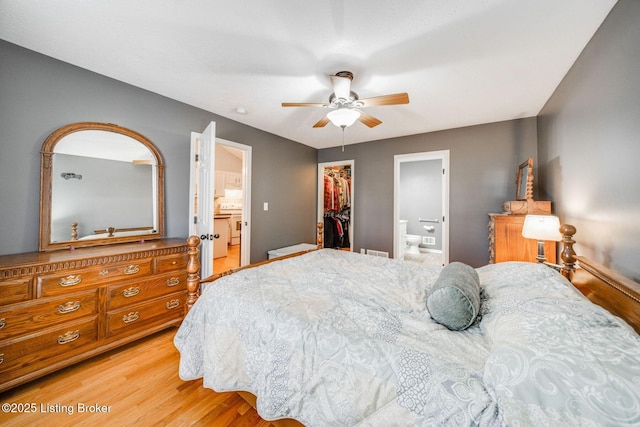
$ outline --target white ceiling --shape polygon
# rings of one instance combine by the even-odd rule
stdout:
[[[342,130],[330,124],[318,129],[311,128],[327,111],[319,108],[282,108],[281,102],[327,102],[332,90],[328,76],[344,69],[355,73],[351,88],[362,98],[408,91],[411,104],[365,108],[384,123],[371,129],[358,122],[344,131],[344,144],[375,140],[537,115],[615,3],[615,0],[349,0],[263,0],[259,1],[181,0],[0,0],[0,38],[24,47],[315,148],[342,145]],[[237,114],[236,107],[247,109],[247,114]]]
[[[62,138],[55,146],[53,152],[60,154],[65,154],[77,156],[98,158],[124,162],[143,161],[151,161],[155,163],[155,157],[149,149],[138,141],[126,135],[102,130],[84,130],[71,133]]]

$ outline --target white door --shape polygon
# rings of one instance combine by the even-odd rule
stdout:
[[[190,202],[189,217],[189,235],[196,235],[201,238],[200,255],[201,271],[200,269],[200,278],[206,278],[214,274],[213,268],[214,250],[213,240],[216,235],[214,229],[214,199],[215,177],[215,122],[211,122],[201,134],[193,132],[191,134]]]

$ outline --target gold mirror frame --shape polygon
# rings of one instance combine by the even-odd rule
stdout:
[[[516,200],[533,200],[533,158],[529,158],[528,160],[520,164],[518,170],[516,178]]]
[[[147,240],[159,239],[164,237],[164,161],[159,151],[152,142],[142,135],[132,130],[117,125],[93,122],[80,122],[61,127],[49,135],[42,146],[41,157],[40,221],[40,235],[39,250],[44,251],[106,245]],[[72,240],[56,242],[51,242],[52,218],[52,183],[54,148],[64,137],[73,133],[88,130],[94,130],[118,133],[129,137],[143,144],[155,157],[156,167],[157,190],[155,195],[157,203],[157,223],[155,231],[147,234],[140,234],[128,236],[119,236],[82,240]]]

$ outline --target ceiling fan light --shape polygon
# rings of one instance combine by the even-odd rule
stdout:
[[[346,127],[350,126],[360,117],[360,113],[355,110],[347,108],[342,108],[329,112],[326,117],[337,127]]]

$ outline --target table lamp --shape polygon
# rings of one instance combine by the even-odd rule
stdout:
[[[526,215],[522,231],[522,235],[524,238],[535,239],[538,243],[538,252],[536,258],[538,262],[543,263],[547,261],[544,253],[544,241],[560,241],[562,236],[559,230],[560,226],[559,218],[551,215]]]

